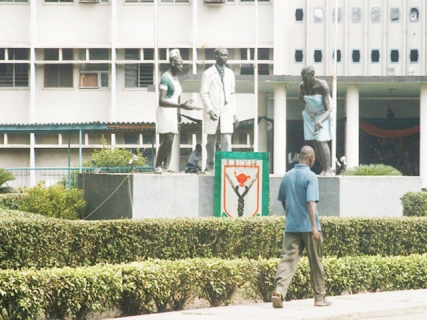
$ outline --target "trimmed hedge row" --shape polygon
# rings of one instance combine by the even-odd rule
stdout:
[[[40,268],[90,266],[102,263],[114,264],[145,260],[150,258],[161,259],[212,258],[232,259],[239,258],[257,259],[262,258],[274,258],[280,255],[282,237],[285,220],[283,217],[268,217],[229,219],[211,218],[196,218],[92,221],[70,221],[54,219],[33,219],[25,216],[13,217],[0,218],[0,269],[17,269],[25,267],[33,267]],[[427,218],[341,218],[321,217],[323,233],[325,237],[324,255],[337,257],[368,255],[392,256],[427,253]]]
[[[189,301],[196,298],[206,299],[213,306],[226,305],[232,302],[233,296],[236,292],[257,300],[270,301],[278,259],[266,259],[253,260],[189,259],[172,261],[164,260],[153,260],[125,265],[108,265],[80,268],[8,270],[0,271],[0,307],[4,319],[64,319],[69,316],[75,319],[86,319],[89,313],[98,313],[115,308],[124,316],[172,310],[182,310]],[[328,295],[338,295],[346,293],[370,292],[427,288],[427,255],[412,255],[405,257],[353,257],[324,259]],[[299,299],[312,297],[310,282],[308,260],[302,258],[288,292],[287,299]]]

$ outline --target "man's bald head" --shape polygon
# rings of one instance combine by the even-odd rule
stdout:
[[[313,148],[309,146],[303,146],[301,149],[299,157],[299,163],[301,164],[305,164],[311,167],[314,165],[315,159],[315,153]]]

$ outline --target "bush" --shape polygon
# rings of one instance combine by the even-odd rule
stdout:
[[[48,218],[35,220],[20,216],[14,217],[11,212],[11,217],[0,219],[0,233],[2,237],[0,244],[0,269],[31,267],[64,267],[90,266],[102,263],[118,264],[151,259],[167,259],[174,260],[190,258],[209,258],[232,259],[242,258],[255,259],[263,258],[267,259],[280,257],[283,229],[285,221],[284,217],[265,217],[230,219],[212,218],[181,218],[128,220],[72,221]],[[353,218],[321,217],[322,229],[325,240],[323,250],[325,257],[341,257],[345,256],[378,255],[382,256],[420,254],[427,253],[427,219],[421,217],[383,218]]]
[[[402,201],[403,211],[403,216],[427,217],[427,192],[407,192],[399,199]]]
[[[402,176],[402,173],[398,170],[391,166],[380,164],[370,164],[368,165],[360,165],[349,169],[344,172],[343,175],[360,176]]]
[[[132,160],[132,165],[136,167],[137,166],[144,166],[146,162],[146,158],[143,157],[142,153],[138,148],[135,155],[132,151],[128,149],[113,147],[109,146],[104,136],[103,135],[101,141],[103,146],[101,150],[95,150],[92,154],[91,160],[83,164],[84,167],[93,167],[94,165],[97,167],[126,167],[130,165],[130,161]]]
[[[182,309],[184,305],[193,299],[202,298],[209,302],[211,306],[225,305],[233,302],[233,295],[238,292],[256,301],[262,298],[266,301],[270,301],[278,259],[235,259],[231,260],[211,259],[188,259],[179,261],[153,260],[123,265],[106,265],[82,268],[12,270],[0,271],[0,310],[3,310],[3,319],[53,319],[86,319],[89,312],[101,312],[118,308],[122,316],[129,316],[147,313]],[[344,293],[351,293],[420,289],[427,288],[427,255],[413,255],[405,257],[366,257],[325,258],[323,262],[325,273],[327,295],[340,295]],[[312,294],[308,259],[304,256],[300,261],[286,296],[287,300],[311,298]]]
[[[63,184],[58,184],[48,187],[45,186],[44,182],[40,182],[37,186],[24,190],[29,194],[23,199],[23,203],[18,206],[19,210],[36,213],[50,217],[66,219],[77,219],[83,216],[86,205],[86,202],[83,198],[83,191],[74,187],[67,189]]]
[[[2,208],[14,210],[18,210],[25,200],[26,195],[28,194],[18,193],[9,193],[5,194],[0,194],[0,208]]]

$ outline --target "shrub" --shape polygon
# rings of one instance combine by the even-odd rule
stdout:
[[[146,162],[146,158],[143,157],[142,153],[138,148],[135,155],[132,151],[128,149],[114,147],[110,147],[107,142],[103,135],[101,141],[103,146],[101,150],[95,150],[92,154],[91,160],[83,164],[84,167],[93,167],[94,165],[98,167],[126,167],[130,165],[130,160],[133,160],[133,166],[144,166]]]
[[[360,165],[353,168],[347,169],[343,175],[362,176],[401,176],[402,174],[400,171],[391,166],[380,164],[371,164],[367,165]]]
[[[20,193],[9,193],[5,194],[0,194],[0,208],[2,208],[14,210],[18,210],[25,200],[26,195],[28,194]]]
[[[73,187],[68,190],[66,187],[61,184],[56,184],[47,188],[44,182],[40,182],[38,186],[27,189],[28,196],[24,198],[23,203],[19,206],[19,210],[36,213],[50,217],[66,219],[77,219],[83,216],[86,205],[86,202],[83,198],[83,191]]]
[[[45,319],[86,319],[89,312],[101,312],[118,308],[122,315],[129,316],[168,310],[179,310],[192,299],[203,298],[213,306],[231,303],[235,292],[243,293],[250,292],[250,297],[256,301],[265,296],[264,302],[270,301],[278,259],[239,259],[227,260],[198,258],[174,261],[166,260],[151,260],[123,265],[103,265],[81,268],[8,270],[0,271],[0,308],[3,314],[3,319],[41,319],[44,315]],[[340,295],[344,293],[350,293],[421,289],[426,288],[427,278],[427,255],[413,255],[405,257],[373,257],[363,256],[359,257],[327,258],[323,259],[327,295]],[[286,296],[287,300],[310,298],[312,294],[308,259],[304,256],[300,261]]]
[[[408,216],[427,217],[427,192],[407,192],[399,199],[402,201],[403,211],[403,216]]]
[[[7,185],[7,182],[15,180],[15,177],[12,172],[9,171],[3,168],[0,168],[0,194],[10,193],[15,192],[15,190]]]

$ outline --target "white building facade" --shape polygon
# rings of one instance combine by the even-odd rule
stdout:
[[[405,174],[420,175],[427,186],[427,96],[426,33],[427,5],[425,0],[257,0],[210,0],[2,0],[0,4],[0,25],[4,31],[0,35],[0,101],[2,133],[0,137],[0,167],[45,167],[66,166],[68,146],[62,133],[7,132],[8,125],[79,123],[154,123],[158,92],[156,84],[160,74],[168,68],[168,52],[172,47],[181,49],[185,67],[180,79],[183,89],[182,100],[191,98],[200,104],[199,92],[201,73],[214,62],[213,50],[220,46],[229,49],[229,65],[236,73],[238,111],[240,120],[252,122],[250,133],[246,131],[236,132],[233,138],[234,150],[270,151],[272,173],[281,174],[286,171],[286,154],[301,147],[302,117],[303,104],[297,99],[301,68],[308,64],[314,66],[318,77],[328,80],[332,90],[332,77],[335,71],[334,56],[337,51],[336,156],[345,155],[350,167],[363,163],[380,162],[398,158],[407,166]],[[112,145],[132,148],[158,146],[158,139],[152,130],[112,133],[106,139]],[[205,143],[200,126],[183,132],[175,141],[173,163],[178,168],[185,164],[187,156],[196,143]],[[88,159],[92,150],[101,147],[100,134],[85,134],[83,138],[83,156]],[[74,165],[78,162],[78,136],[71,136],[71,158]],[[192,123],[192,119],[202,119],[201,111],[184,111],[183,123]]]

